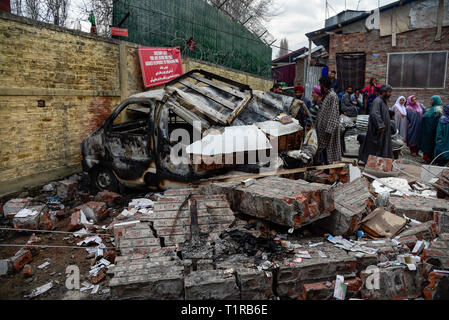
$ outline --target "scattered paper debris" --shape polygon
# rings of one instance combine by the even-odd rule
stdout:
[[[52,288],[53,287],[53,283],[52,281],[40,287],[33,289],[33,291],[28,295],[23,296],[26,298],[32,298],[40,295],[46,292]]]
[[[42,269],[48,266],[49,265],[51,264],[48,262],[46,262],[38,266],[38,269]]]
[[[151,200],[144,198],[137,198],[139,199],[134,199],[130,202],[128,206],[131,207],[137,208],[138,209],[152,207],[154,206],[154,202]]]

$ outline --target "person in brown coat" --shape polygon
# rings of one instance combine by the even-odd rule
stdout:
[[[316,129],[318,141],[318,149],[315,158],[315,163],[320,164],[329,164],[341,161],[342,152],[341,154],[339,119],[339,103],[338,96],[331,87],[332,85],[331,79],[327,76],[324,76],[319,79],[321,90],[323,95],[321,105],[317,115],[316,124]]]

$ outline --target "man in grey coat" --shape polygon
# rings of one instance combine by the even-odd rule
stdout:
[[[342,114],[343,114],[349,117],[356,117],[358,113],[356,108],[353,103],[351,99],[351,97],[353,90],[352,86],[347,86],[345,92],[346,93],[342,96],[340,109]]]
[[[367,134],[359,151],[359,160],[360,160],[366,163],[369,155],[373,155],[388,158],[393,158],[391,135],[391,130],[389,109],[387,105],[387,102],[391,95],[392,87],[388,85],[383,85],[380,89],[380,95],[373,102],[369,118]]]

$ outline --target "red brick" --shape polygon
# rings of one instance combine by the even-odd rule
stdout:
[[[75,231],[82,228],[81,220],[81,216],[80,211],[74,211],[76,212],[72,213],[70,222],[68,226],[68,232]]]
[[[28,265],[25,265],[23,269],[23,273],[24,277],[28,278],[33,276],[33,270],[31,266],[27,264]]]
[[[91,281],[94,285],[99,283],[104,280],[106,276],[105,275],[103,272],[104,271],[100,271],[97,275],[98,276],[93,277]]]
[[[15,272],[19,271],[27,264],[32,261],[33,256],[31,252],[32,251],[21,249],[11,258],[13,269]]]

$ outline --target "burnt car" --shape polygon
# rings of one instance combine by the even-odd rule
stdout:
[[[81,144],[83,170],[89,173],[92,182],[98,189],[117,190],[120,185],[131,187],[145,186],[160,189],[189,184],[196,181],[231,170],[254,172],[269,165],[272,160],[258,157],[250,161],[248,154],[252,151],[269,151],[272,147],[275,139],[279,152],[300,149],[303,143],[304,129],[295,118],[300,108],[304,106],[301,101],[289,96],[253,90],[247,85],[201,70],[193,70],[166,84],[163,89],[149,91],[133,95],[119,104],[100,128],[88,136]],[[273,121],[280,114],[290,115],[293,121],[286,125]],[[217,146],[217,141],[228,141],[225,139],[236,140],[241,143],[237,143]],[[243,155],[244,162],[235,162],[237,154]],[[235,161],[216,161],[225,158]],[[261,139],[261,132],[267,141]],[[260,141],[253,142],[258,136]],[[214,158],[212,162],[205,161]]]

